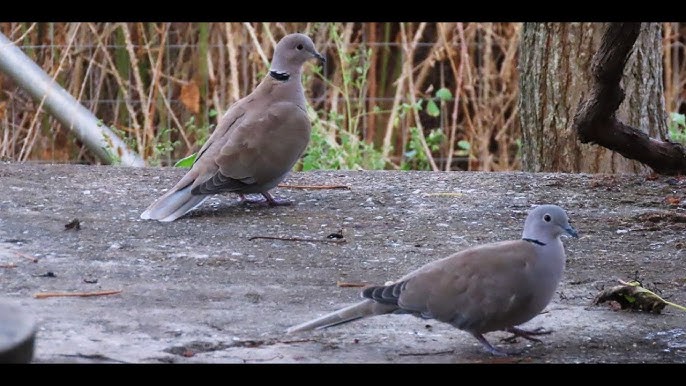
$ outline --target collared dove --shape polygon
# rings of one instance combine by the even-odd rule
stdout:
[[[559,237],[565,233],[578,238],[576,230],[570,225],[565,211],[556,205],[542,205],[531,210],[525,221],[522,239],[492,243],[473,247],[456,253],[448,257],[427,264],[390,285],[367,287],[360,293],[365,300],[308,322],[289,328],[288,333],[328,327],[370,316],[393,313],[409,313],[419,317],[441,321],[472,334],[492,355],[508,355],[503,351],[494,348],[482,335],[488,332],[502,330],[527,339],[537,341],[533,336],[550,333],[540,329],[529,331],[515,327],[535,317],[547,306],[554,294],[563,272],[565,264],[565,250]]]
[[[325,58],[317,52],[311,39],[304,34],[290,34],[281,39],[276,46],[269,72],[251,94],[235,102],[221,119],[213,133],[201,149],[191,169],[173,188],[149,206],[141,215],[141,219],[152,219],[166,222],[175,220],[201,204],[211,194],[229,192],[237,193],[243,201],[245,194],[258,193],[263,195],[268,205],[289,205],[290,202],[276,199],[268,192],[282,181],[304,151],[309,141],[311,125],[306,112],[306,102],[301,82],[301,66],[314,57],[323,62]]]

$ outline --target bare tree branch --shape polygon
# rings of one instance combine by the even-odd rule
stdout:
[[[656,172],[669,175],[686,174],[686,148],[678,143],[653,139],[643,132],[621,122],[616,117],[616,111],[625,98],[625,93],[619,84],[628,58],[640,31],[640,23],[611,23],[605,32],[599,50],[594,56],[591,68],[593,78],[589,98],[581,102],[574,119],[574,127],[581,143],[594,143],[617,152],[627,158],[636,160],[650,167]]]

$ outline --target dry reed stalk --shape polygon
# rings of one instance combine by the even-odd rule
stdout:
[[[102,38],[95,28],[92,24],[88,24],[91,31],[97,40],[97,46],[103,53],[109,67],[108,69],[104,64],[94,62],[95,65],[100,67],[112,74],[119,87],[119,89],[123,95],[124,104],[129,114],[134,130],[134,135],[138,135],[140,132],[140,127],[135,110],[132,105],[128,91],[128,87],[125,86],[129,84],[123,80],[117,70],[117,66],[115,64],[104,43]],[[137,136],[136,138],[140,148],[141,139]],[[116,25],[112,25],[112,29],[116,29]],[[139,151],[139,154],[145,154],[145,153]]]
[[[443,43],[454,75],[456,80],[456,85],[453,93],[454,97],[453,109],[451,115],[450,133],[448,143],[449,144],[447,158],[445,167],[445,171],[450,171],[456,142],[456,134],[458,113],[458,109],[463,81],[463,72],[464,64],[467,60],[466,49],[466,43],[464,37],[464,32],[463,23],[459,22],[454,25],[460,39],[460,54],[461,56],[459,66],[456,67],[454,56],[454,51],[448,42],[445,25],[439,22],[439,27]]]
[[[154,104],[151,102],[156,99],[156,92],[163,94],[162,90],[158,87],[162,71],[162,67],[164,55],[164,49],[166,42],[167,34],[170,23],[164,23],[160,35],[160,39],[158,52],[156,60],[153,60],[152,53],[150,47],[150,43],[145,33],[141,34],[146,48],[145,50],[152,69],[152,79],[149,86],[149,92],[147,98],[147,103],[145,106],[145,110],[149,116],[154,117],[155,114],[154,109]]]
[[[215,110],[221,118],[221,112],[220,101],[217,86],[216,88],[217,81],[217,77],[215,74],[215,70],[210,50],[208,50],[206,59],[209,82],[211,86],[212,92],[212,101]],[[220,55],[220,57],[224,55]]]
[[[19,45],[19,43],[25,39],[33,30],[37,24],[38,23],[32,23],[28,29],[18,38],[12,41],[14,45]],[[14,34],[15,31],[13,31],[13,32],[10,36]]]
[[[134,50],[133,43],[127,23],[119,23],[119,27],[121,28],[124,35],[125,43],[132,69],[135,89],[138,94],[140,100],[141,106],[149,106],[149,102],[146,94],[140,72],[140,69],[137,56]],[[137,152],[140,154],[145,154],[145,150],[147,146],[148,141],[153,141],[155,136],[154,135],[152,125],[152,120],[148,111],[141,108],[143,117],[143,133],[136,133],[136,137],[140,140],[137,143]],[[134,127],[134,129],[138,131],[141,127]]]
[[[262,23],[262,27],[265,32],[265,33],[271,44],[272,48],[276,48],[277,42],[271,32],[270,27],[270,23],[264,22],[266,23]]]
[[[252,40],[253,45],[261,59],[265,67],[269,67],[269,60],[264,52],[257,36],[255,30],[251,24],[245,21],[243,24],[247,30]]]
[[[227,106],[227,93],[223,91],[228,90],[227,81],[227,72],[226,70],[227,66],[226,57],[228,53],[224,48],[222,26],[219,25],[211,31],[213,31],[212,37],[216,40],[213,47],[216,47],[216,51],[218,52],[217,64],[218,80],[218,84],[214,84],[213,87],[219,93],[219,105],[214,107],[217,113],[217,117],[222,117],[224,113],[224,106]]]
[[[78,95],[76,99],[80,101],[83,97],[87,85],[87,80],[91,71],[95,65],[95,55],[89,56],[86,60],[88,61],[88,65],[84,74],[80,89]],[[97,107],[93,105],[93,101],[99,100],[100,93],[102,88],[102,83],[106,74],[106,71],[101,71],[99,80],[98,85],[95,89],[95,95],[91,103],[90,109],[94,111]],[[79,54],[80,57],[83,54]]]
[[[421,89],[422,89],[425,82],[431,70],[434,70],[437,60],[435,53],[439,51],[441,46],[442,46],[442,42],[440,40],[435,42],[429,51],[430,53],[421,63],[413,68],[413,72],[419,69],[419,73],[415,79],[416,89],[414,89],[414,93],[422,93]]]
[[[402,163],[404,149],[406,148],[409,138],[409,126],[411,123],[410,117],[408,114],[405,124],[401,129],[400,136],[401,145],[397,148],[400,152],[400,163]],[[427,23],[420,23],[420,24],[413,38],[412,47],[417,47]],[[415,70],[420,69],[421,64],[412,68],[414,53],[410,57],[405,59],[410,61],[410,69],[406,74],[405,81],[407,81],[407,77],[412,76]],[[408,83],[408,90],[412,97],[419,92],[416,88],[412,87],[411,88]],[[402,34],[402,28],[398,33],[398,38],[402,41],[401,32]],[[423,137],[423,129],[419,129]],[[416,114],[411,115],[417,117],[418,113],[415,111]],[[401,63],[401,69],[403,66]],[[409,25],[412,26],[411,22]]]
[[[229,84],[230,86],[230,91],[232,99],[231,104],[239,99],[240,99],[240,87],[238,79],[237,51],[235,44],[235,40],[234,35],[231,29],[231,23],[225,23],[226,42],[226,46],[228,51],[229,60],[230,80]]]
[[[498,34],[493,37],[499,40],[498,45],[501,51],[505,53],[500,70],[498,84],[500,87],[500,94],[506,98],[506,102],[498,104],[500,113],[499,120],[500,124],[495,127],[501,127],[496,132],[494,138],[498,145],[498,151],[497,170],[503,171],[515,169],[516,156],[510,156],[510,149],[515,142],[514,137],[518,137],[521,135],[517,130],[519,126],[517,98],[518,98],[518,84],[517,57],[519,36],[521,29],[521,23],[511,24],[511,35],[507,36],[504,30],[502,35]]]
[[[382,153],[384,159],[388,159],[391,151],[391,140],[394,133],[393,131],[395,124],[394,124],[397,117],[399,108],[404,90],[405,82],[403,80],[406,75],[406,66],[403,66],[402,72],[398,78],[392,106],[390,116],[387,122],[386,129],[383,142]]]
[[[408,44],[407,34],[405,30],[405,23],[400,24],[402,42],[406,57],[404,64],[407,69],[406,81],[408,82],[408,88],[411,90],[415,90],[412,71],[412,60],[417,42],[426,23],[422,22],[415,35],[412,46]],[[434,161],[432,153],[427,144],[423,131],[423,126],[422,126],[418,111],[416,108],[412,108],[419,137],[422,148],[431,167],[432,171],[439,171],[439,169]],[[411,105],[415,106],[417,102],[415,92],[411,92],[409,93]]]
[[[281,34],[285,36],[286,35],[289,33],[286,29],[283,24],[283,23],[279,23],[281,22],[275,24],[277,29],[279,30]],[[310,31],[310,27],[311,23],[307,23],[306,27],[303,31],[303,33],[309,35]]]
[[[465,67],[466,73],[466,78],[468,86],[462,90],[466,95],[462,99],[462,105],[463,115],[466,121],[466,131],[469,144],[473,144],[477,133],[477,129],[472,119],[472,115],[469,110],[469,100],[476,102],[478,100],[474,88],[474,80],[472,74],[472,67],[473,63],[468,59],[470,64]],[[470,31],[473,35],[476,26],[472,24],[465,29],[465,36],[469,36]],[[468,162],[468,170],[472,170],[472,163]],[[470,155],[475,153],[473,151],[473,146],[470,146]],[[478,114],[474,114],[478,120]]]
[[[161,70],[164,49],[168,32],[170,27],[170,23],[166,23],[164,26],[163,32],[161,33],[162,37],[159,45],[160,47],[157,60],[153,62],[152,55],[149,50],[146,50],[150,64],[155,67],[153,76],[153,80],[150,87],[149,104],[145,110],[150,111],[151,116],[155,116],[152,110],[152,102],[155,98],[155,94],[153,94],[153,88],[157,90],[157,94],[161,99],[163,104],[167,110],[168,117],[172,120],[177,127],[186,147],[191,150],[194,145],[190,140],[183,129],[184,125],[179,120],[177,116],[174,112],[161,84],[160,79],[163,78],[174,81],[180,84],[185,84],[187,82],[171,77],[165,77]]]
[[[491,94],[491,84],[487,75],[493,72],[492,53],[492,40],[491,27],[492,23],[485,23],[480,29],[483,33],[484,39],[484,46],[482,50],[481,61],[482,65],[478,70],[478,79],[480,84],[478,97],[480,102],[489,101]],[[492,170],[492,156],[489,151],[490,136],[489,129],[490,123],[494,122],[492,109],[481,109],[481,114],[478,114],[478,122],[479,122],[477,134],[476,149],[477,156],[480,161],[480,169],[488,171]]]
[[[344,58],[344,56],[348,51],[351,44],[352,32],[353,23],[346,23],[343,32],[335,42],[337,46],[338,58],[341,66],[340,73],[342,78],[344,73],[352,73],[348,66],[348,62]],[[351,102],[349,98],[351,91],[348,86],[349,86],[348,82],[341,81],[343,87],[341,93],[345,103],[346,115],[346,120],[348,131],[352,132],[351,128],[356,129],[357,127],[352,121],[352,109]]]
[[[374,105],[370,98],[377,96],[377,77],[376,73],[377,61],[377,51],[376,46],[370,47],[370,56],[369,61],[370,63],[368,75],[367,100],[367,104],[366,111],[373,111]],[[376,133],[376,114],[369,114],[366,118],[366,130],[363,139],[369,143],[373,143]],[[371,22],[368,27],[369,37],[369,41],[376,43],[376,35],[377,23]]]
[[[359,138],[376,144],[390,167],[397,168],[402,164],[409,126],[421,119],[424,127],[435,120],[422,111],[398,117],[401,104],[410,102],[407,76],[411,74],[416,101],[430,83],[455,90],[452,104],[441,104],[441,126],[445,131],[446,139],[439,152],[433,152],[434,160],[441,170],[449,170],[455,159],[457,140],[466,139],[472,144],[470,170],[510,170],[517,167],[520,158],[514,153],[516,139],[520,137],[515,100],[518,85],[516,68],[518,24],[462,24],[462,37],[456,23],[426,24],[428,28],[436,28],[436,34],[417,34],[418,23],[404,25],[406,40],[413,36],[426,45],[421,49],[415,45],[412,71],[400,65],[404,46],[399,43],[400,53],[394,47],[401,39],[400,25],[395,23],[344,24],[300,23],[235,23],[209,26],[212,54],[207,57],[211,88],[204,103],[213,103],[218,111],[238,99],[259,81],[276,37],[299,30],[313,37],[318,48],[333,47],[331,29],[339,31],[347,51],[362,43],[371,48],[370,67],[363,95],[357,95],[357,88],[350,88],[348,97],[351,101],[348,125],[353,128],[359,118]],[[150,157],[155,144],[149,137],[150,129],[144,121],[160,122],[160,127],[151,127],[156,140],[165,122],[179,127],[182,143],[173,154],[191,152],[198,135],[184,126],[190,114],[177,103],[171,91],[191,77],[199,45],[197,24],[175,23],[150,25],[128,24],[128,31],[138,54],[140,82],[122,68],[134,67],[130,62],[124,67],[113,60],[118,50],[128,59],[130,52],[118,24],[88,23],[77,32],[71,46],[67,48],[75,24],[1,23],[0,27],[44,68],[53,74],[61,58],[65,67],[56,79],[99,116],[111,121],[138,141],[135,132],[145,137],[145,154]],[[83,148],[66,152],[74,143],[67,140],[58,123],[45,114],[35,115],[37,103],[5,85],[5,93],[0,96],[2,131],[0,135],[0,156],[23,160],[31,159],[73,157],[92,159]],[[686,97],[686,74],[683,37],[679,23],[665,23],[663,40],[665,98],[669,112],[683,110]],[[325,96],[316,101],[316,108],[323,112],[345,110],[342,86],[341,67],[333,50],[329,50],[330,62],[327,66]],[[336,125],[322,115],[329,140],[339,141]],[[382,98],[383,115],[372,111],[375,103],[371,98]],[[136,105],[141,87],[146,95],[140,108]],[[318,87],[319,79],[312,77],[306,88]],[[365,116],[357,113],[356,106],[366,111]],[[115,101],[114,105],[102,104],[101,100]],[[114,39],[113,31],[122,38]]]
[[[29,155],[35,143],[38,133],[36,129],[36,125],[38,118],[41,114],[43,105],[47,94],[42,97],[31,122],[25,140],[18,157],[19,161],[23,162],[27,161]],[[78,31],[80,27],[81,23],[76,23],[66,48],[54,73],[51,80],[54,81],[60,73],[64,67],[64,62],[68,56],[69,50],[72,45]]]

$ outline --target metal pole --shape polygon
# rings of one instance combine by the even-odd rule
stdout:
[[[44,100],[44,105],[47,111],[57,119],[61,124],[69,129],[105,164],[115,164],[119,163],[124,166],[145,166],[144,160],[137,154],[128,148],[120,138],[105,125],[100,122],[91,112],[82,105],[8,39],[5,35],[0,32],[0,71],[5,73],[27,91],[35,99],[39,101]]]

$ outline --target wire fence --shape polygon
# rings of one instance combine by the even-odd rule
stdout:
[[[325,67],[306,66],[303,80],[312,109],[313,125],[312,153],[318,157],[313,167],[493,170],[518,169],[517,69],[516,64],[520,23],[0,23],[0,30],[109,127],[117,132],[151,164],[167,165],[198,150],[228,106],[251,91],[266,73],[273,49],[280,37],[291,32],[303,32],[312,37],[318,49],[328,57]],[[97,163],[72,134],[39,108],[39,104],[4,75],[0,73],[0,159]],[[670,111],[684,110],[686,80],[682,26],[678,23],[664,24],[665,98]]]

